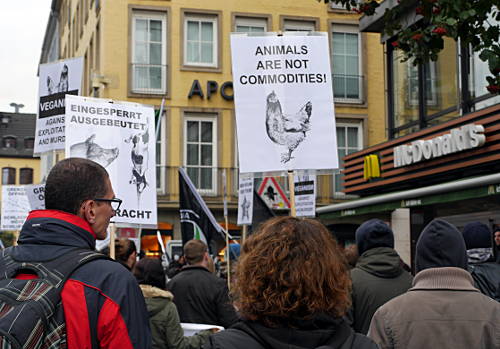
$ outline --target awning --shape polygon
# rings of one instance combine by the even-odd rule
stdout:
[[[484,176],[476,177],[409,190],[368,197],[357,200],[331,205],[319,208],[316,211],[319,218],[324,219],[332,219],[373,213],[390,211],[401,208],[424,206],[441,203],[451,202],[476,198],[491,196],[500,194],[500,174],[493,174]]]

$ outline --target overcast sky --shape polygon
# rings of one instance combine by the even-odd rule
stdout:
[[[39,62],[44,35],[50,12],[50,7],[52,0],[0,0],[0,111],[14,112],[14,108],[9,105],[13,102],[26,105],[20,112],[36,113],[38,86],[37,68]]]

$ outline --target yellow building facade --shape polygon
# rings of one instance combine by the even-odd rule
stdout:
[[[43,49],[59,59],[83,56],[85,61],[83,95],[154,105],[158,111],[164,97],[165,103],[157,149],[157,169],[159,221],[173,225],[176,238],[180,237],[178,211],[178,167],[186,167],[192,179],[219,222],[222,222],[223,193],[222,172],[226,170],[230,216],[229,223],[236,224],[238,164],[231,69],[230,32],[322,31],[329,34],[335,98],[335,109],[340,157],[386,140],[383,51],[378,34],[359,33],[358,15],[340,8],[311,0],[273,1],[213,0],[209,1],[185,0],[60,0],[53,3],[51,18],[54,38],[50,39],[49,25]],[[341,185],[340,175],[318,176],[318,206],[345,199]]]

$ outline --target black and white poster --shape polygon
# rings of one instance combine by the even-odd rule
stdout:
[[[246,178],[240,175],[239,181],[238,202],[238,214],[237,225],[251,225],[253,216],[253,201],[254,181],[253,177]]]
[[[315,217],[316,201],[316,175],[294,175],[294,187],[295,199],[296,215],[299,217]]]
[[[31,209],[32,210],[36,210],[45,209],[45,184],[35,184],[33,185],[26,185],[25,188],[28,199]]]
[[[300,169],[334,169],[338,167],[336,136],[329,47],[326,33],[312,35],[250,36],[238,34],[231,34],[231,47],[240,169],[240,173],[280,171]]]
[[[66,157],[83,157],[94,161],[105,167],[109,174],[116,197],[124,201],[113,220],[118,223],[128,223],[148,226],[157,224],[155,143],[154,120],[154,107],[124,102],[115,102],[111,103],[107,100],[73,96],[67,95],[66,100]]]
[[[28,199],[25,186],[23,185],[2,185],[1,219],[0,230],[20,230],[22,227],[31,209]]]
[[[39,65],[39,103],[37,119],[34,149],[34,153],[38,154],[49,151],[63,149],[65,148],[65,97],[67,94],[79,96],[82,82],[83,62],[83,56],[51,63]]]

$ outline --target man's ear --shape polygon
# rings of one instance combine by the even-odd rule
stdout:
[[[94,224],[96,221],[96,202],[92,200],[85,200],[87,201],[83,202],[80,208],[78,216],[79,216],[85,220],[90,224]]]

